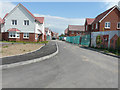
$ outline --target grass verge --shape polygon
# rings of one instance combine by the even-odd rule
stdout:
[[[109,48],[110,49],[105,48],[107,49],[103,48],[91,47],[92,48],[102,51],[105,53],[110,53],[114,54],[118,56],[120,56],[120,51],[118,50],[111,49]]]
[[[36,42],[31,42],[19,41],[0,41],[0,42],[7,43],[13,43],[11,44],[18,43],[29,44],[29,43],[34,44],[44,44],[48,43],[48,41]]]

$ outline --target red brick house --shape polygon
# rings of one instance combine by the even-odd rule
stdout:
[[[85,23],[85,31],[86,33],[90,33],[92,29],[92,24],[95,19],[93,18],[86,18]]]
[[[116,30],[120,30],[120,8],[116,5],[117,6],[113,6],[113,7],[98,15],[93,22],[92,25],[91,30],[92,28],[92,32],[105,31],[111,31]]]
[[[85,31],[85,27],[82,25],[68,25],[68,29],[66,34],[69,36],[73,36],[84,35]]]

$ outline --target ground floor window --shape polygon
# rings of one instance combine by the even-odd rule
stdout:
[[[18,32],[9,32],[9,38],[19,38],[19,36],[20,36]]]
[[[29,33],[24,33],[23,36],[23,38],[29,38]]]

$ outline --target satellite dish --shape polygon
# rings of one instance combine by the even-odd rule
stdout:
[[[120,0],[118,3],[118,7],[120,7]]]

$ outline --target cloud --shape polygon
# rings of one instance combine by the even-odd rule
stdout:
[[[104,3],[106,7],[106,9],[108,9],[114,6],[114,5],[118,5],[118,3],[120,0],[102,0],[106,3]]]
[[[0,2],[0,17],[2,17],[3,18],[5,14],[10,12],[15,6],[15,5],[9,2]]]
[[[64,31],[67,27],[69,24],[76,25],[84,25],[85,19],[83,18],[67,18],[55,16],[45,15],[37,14],[33,14],[36,16],[41,17],[45,17],[45,27],[48,27],[52,30],[59,33],[59,34],[64,33]]]

